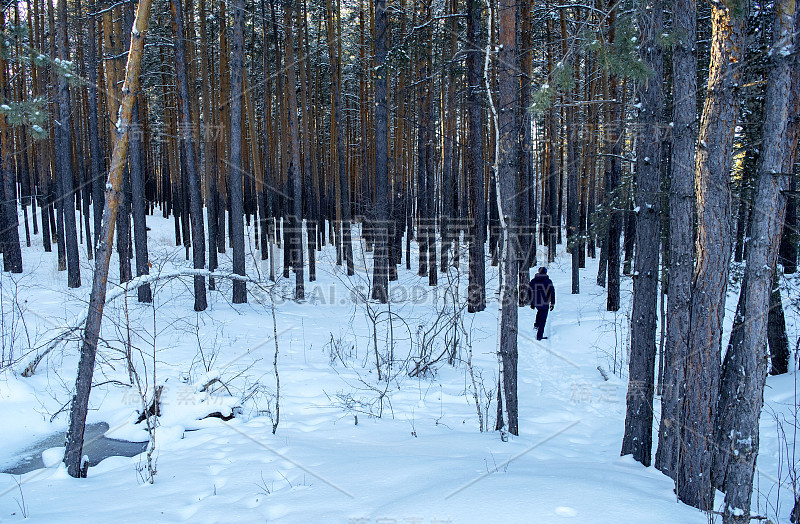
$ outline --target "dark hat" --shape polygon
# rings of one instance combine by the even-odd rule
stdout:
[[[538,270],[538,272],[542,274],[546,274],[547,272],[547,268],[542,266]]]

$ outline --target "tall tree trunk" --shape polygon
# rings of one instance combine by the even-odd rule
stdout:
[[[441,246],[440,253],[440,269],[443,273],[447,272],[451,263],[449,256],[453,243],[454,235],[453,224],[455,172],[453,168],[456,139],[456,114],[458,107],[455,102],[456,77],[450,62],[455,53],[457,42],[457,34],[455,12],[457,8],[453,0],[449,0],[446,5],[446,15],[450,17],[447,21],[445,27],[448,34],[443,46],[441,99],[443,108],[442,115],[444,134],[442,142],[442,170],[440,180],[440,198],[441,202],[440,221]],[[454,252],[454,259],[459,256]]]
[[[82,462],[83,440],[94,366],[106,294],[108,273],[113,241],[114,223],[117,215],[116,208],[119,204],[123,169],[127,159],[128,138],[135,93],[138,89],[138,81],[145,35],[150,12],[151,0],[141,0],[135,18],[135,30],[132,34],[126,75],[123,87],[123,100],[117,127],[119,131],[115,139],[106,194],[101,237],[96,254],[92,289],[82,345],[74,396],[70,413],[70,423],[67,435],[64,462],[71,477],[85,476],[86,468]]]
[[[50,163],[49,136],[36,143],[36,164],[39,188],[38,193],[39,206],[42,220],[42,241],[44,252],[52,252],[51,240],[52,236],[49,219],[51,206],[50,201]],[[32,12],[34,31],[34,41],[40,48],[44,49],[44,27],[43,14],[40,10],[40,2],[34,0]],[[47,69],[38,70],[34,68],[34,87],[36,96],[47,96],[47,89],[46,85],[48,74]]]
[[[605,200],[608,211],[608,233],[604,243],[607,259],[607,311],[618,311],[620,306],[620,241],[622,222],[620,207],[621,176],[622,136],[623,117],[622,100],[626,91],[620,88],[617,76],[611,73],[608,79],[608,87],[609,95],[605,100],[611,100],[606,116],[609,130],[606,145]],[[615,46],[617,17],[617,7],[614,1],[610,0],[608,4],[610,13],[609,18],[609,45]]]
[[[431,212],[428,208],[429,202],[428,193],[436,190],[432,187],[428,187],[428,155],[433,152],[429,146],[432,104],[432,82],[430,78],[430,62],[429,55],[432,51],[432,43],[424,42],[417,51],[416,73],[417,77],[417,146],[416,171],[417,177],[416,196],[418,221],[417,234],[419,249],[419,257],[418,276],[427,276],[429,272],[429,242],[430,238],[429,229],[432,225],[430,220]],[[420,23],[428,29],[432,22],[430,18],[430,0],[420,0],[419,13]]]
[[[316,212],[315,206],[316,198],[316,163],[314,157],[316,150],[313,129],[315,118],[315,109],[309,102],[309,91],[311,87],[309,83],[310,69],[308,34],[308,21],[306,5],[303,1],[301,8],[297,9],[298,39],[298,59],[300,74],[300,85],[302,112],[303,116],[301,123],[301,135],[303,171],[303,212],[306,218],[306,232],[309,269],[309,281],[316,281]],[[300,243],[302,248],[302,235]]]
[[[242,183],[243,170],[242,157],[242,97],[244,38],[244,0],[234,0],[232,4],[234,22],[231,50],[230,82],[231,86],[230,106],[230,150],[229,175],[230,215],[231,239],[233,252],[233,273],[240,275],[245,275],[243,188]],[[233,303],[247,303],[246,282],[235,280],[233,284]]]
[[[337,213],[340,224],[340,232],[343,257],[347,267],[347,274],[351,277],[354,273],[354,269],[350,221],[351,217],[349,191],[345,160],[344,135],[345,131],[342,125],[341,94],[341,54],[337,52],[335,14],[331,6],[331,0],[326,0],[326,17],[327,39],[331,69],[331,93],[333,109],[333,120],[332,125],[335,136],[335,144],[337,164],[336,186],[337,194]]]
[[[580,257],[579,224],[580,217],[579,210],[580,199],[578,187],[579,167],[576,151],[577,141],[577,132],[575,119],[574,96],[574,88],[572,86],[564,92],[563,99],[565,104],[566,122],[566,143],[567,153],[566,157],[567,185],[567,241],[568,249],[571,254],[571,294],[576,294],[580,293],[579,278]],[[567,38],[565,9],[559,10],[562,36],[562,54],[567,57]],[[577,64],[572,64],[572,67],[577,67]]]
[[[118,253],[120,282],[127,282],[132,278],[132,274],[130,261],[132,253],[131,236],[131,189],[130,164],[124,169],[122,200],[118,209],[117,228],[117,249]],[[115,19],[115,34],[122,36],[114,40],[115,48],[114,56],[118,58],[113,59],[115,71],[120,66],[116,65],[124,59],[125,53],[123,42],[129,41],[132,19],[124,3],[115,8],[118,15]],[[114,98],[120,99],[120,94],[116,79],[121,75],[114,72]]]
[[[652,441],[656,327],[660,230],[659,206],[662,115],[664,102],[662,89],[663,67],[662,51],[659,39],[663,29],[662,16],[663,10],[661,0],[654,0],[638,6],[637,15],[640,37],[639,57],[652,71],[652,75],[641,84],[639,94],[640,111],[638,120],[636,205],[637,209],[635,269],[633,280],[633,303],[631,317],[631,342],[625,428],[621,455],[632,454],[634,459],[646,466],[650,466]]]
[[[553,262],[556,256],[556,246],[561,223],[557,220],[557,209],[559,204],[558,191],[558,176],[556,162],[556,154],[558,143],[556,132],[556,124],[555,101],[551,98],[546,121],[546,131],[547,135],[546,154],[547,173],[545,182],[546,186],[546,204],[545,208],[546,214],[546,241],[548,249],[548,263]],[[549,16],[546,23],[547,42],[551,44],[546,46],[548,79],[553,79],[553,56],[555,52],[555,45],[553,41],[551,27],[551,19]]]
[[[742,75],[748,0],[744,0],[735,6],[728,7],[722,4],[712,6],[713,31],[707,93],[699,130],[695,180],[697,199],[697,253],[693,279],[688,351],[685,363],[685,386],[681,410],[680,429],[681,455],[678,462],[677,493],[681,501],[704,510],[713,509],[713,492],[711,470],[714,451],[714,423],[719,389],[721,342],[732,239],[730,224],[730,193],[729,180],[734,132],[738,116],[738,86]]]
[[[79,138],[74,141],[79,174],[80,200],[80,206],[82,216],[80,241],[83,242],[83,227],[86,231],[86,242],[87,260],[93,260],[94,244],[91,233],[90,198],[91,182],[86,164],[86,160],[89,154],[88,147],[86,125],[87,108],[86,87],[82,86],[73,91],[74,104],[78,107],[73,123],[75,136]],[[83,27],[84,15],[80,0],[75,0],[74,8],[76,21],[75,28],[77,35],[77,55],[76,59],[78,63],[77,72],[82,78],[86,78],[86,60],[84,56],[85,40]],[[27,201],[31,191],[24,182],[27,178],[27,154],[22,155],[23,183],[21,186],[22,198],[21,202],[24,215],[27,245],[30,246],[30,238],[27,221]],[[20,134],[21,148],[26,151],[25,138],[25,133]],[[19,80],[18,84],[25,81],[24,68],[18,74]],[[19,2],[15,10],[18,16]],[[22,98],[20,85],[20,100]]]
[[[76,226],[75,211],[75,194],[73,188],[73,178],[71,158],[71,146],[72,142],[70,121],[71,117],[71,109],[69,82],[63,73],[58,79],[60,135],[57,152],[61,189],[61,205],[64,215],[64,233],[68,271],[68,286],[73,289],[81,286],[80,264]],[[62,61],[69,61],[69,54],[67,26],[68,22],[66,2],[59,2],[58,33],[58,41],[59,55]],[[6,199],[13,198],[13,193],[6,195]],[[21,265],[21,256],[18,264]]]
[[[217,191],[218,161],[217,140],[213,139],[218,127],[217,112],[211,109],[218,106],[211,101],[215,100],[214,77],[210,64],[208,40],[208,29],[206,23],[206,9],[205,0],[200,0],[199,5],[201,49],[200,53],[202,84],[202,113],[204,126],[203,133],[204,163],[203,165],[207,196],[206,203],[206,213],[208,229],[208,268],[212,271],[218,268],[217,252],[218,220],[217,216],[219,196]],[[216,290],[215,281],[210,276],[208,286],[210,290]]]
[[[57,246],[57,263],[58,271],[67,271],[67,260],[64,231],[64,205],[62,177],[60,161],[60,151],[61,135],[60,128],[56,125],[54,117],[57,113],[60,121],[60,113],[58,101],[60,100],[59,83],[59,74],[55,67],[51,66],[49,70],[50,74],[50,81],[47,86],[49,98],[53,101],[53,116],[50,121],[53,132],[51,133],[50,148],[51,171],[52,175],[50,195],[48,197],[53,205],[55,213],[55,223],[52,228]],[[57,30],[55,21],[54,6],[52,1],[47,1],[48,30],[50,50],[50,57],[54,60],[58,58],[57,49]]]
[[[373,260],[373,269],[372,298],[384,303],[388,302],[388,272],[389,268],[388,229],[389,224],[388,185],[388,131],[387,86],[388,69],[386,63],[388,23],[386,9],[386,0],[375,0],[375,84],[374,88],[375,104],[375,189],[376,193],[374,209],[375,245]]]
[[[184,40],[186,33],[184,29],[183,14],[181,0],[170,0],[174,22],[173,28],[175,39],[175,55],[180,117],[179,134],[181,141],[183,155],[187,172],[189,200],[189,212],[191,224],[193,267],[199,269],[205,269],[205,243],[204,222],[202,214],[203,203],[192,135],[193,126],[191,116],[191,104],[188,85],[186,53]],[[195,311],[204,311],[207,307],[207,300],[204,276],[198,275],[194,277]]]
[[[0,175],[2,179],[4,197],[2,201],[2,224],[4,229],[0,234],[0,240],[3,244],[2,252],[5,272],[22,273],[22,259],[18,228],[18,216],[16,202],[15,171],[13,160],[14,151],[13,132],[5,114],[1,114],[0,119],[0,156]],[[2,92],[0,99],[4,105],[11,100],[11,91],[7,76],[7,62],[5,57],[0,57],[0,88]],[[0,11],[0,28],[6,29],[5,13]],[[5,45],[0,45],[0,51],[6,53],[10,51]],[[76,287],[80,285],[79,272],[77,286],[73,285],[73,281],[70,278],[70,287]],[[74,208],[72,214],[74,225]]]
[[[425,230],[427,234],[426,246],[427,252],[428,282],[429,286],[437,286],[438,280],[436,237],[437,195],[436,188],[435,157],[438,141],[438,124],[433,103],[435,84],[432,77],[433,71],[433,57],[434,49],[432,28],[433,24],[433,0],[423,0],[425,20],[429,21],[425,26],[423,37],[425,48],[422,53],[424,60],[425,93],[423,103],[425,143],[425,164],[426,190],[423,196],[425,200],[426,222]]]
[[[285,6],[285,49],[287,69],[288,123],[289,144],[291,148],[289,159],[288,182],[291,186],[292,208],[289,221],[290,241],[287,247],[291,250],[291,258],[295,273],[295,300],[304,300],[304,262],[302,233],[303,227],[303,206],[302,173],[299,135],[296,68],[294,50],[294,12],[297,8],[297,0],[291,0],[290,4]]]
[[[469,253],[468,312],[482,312],[486,308],[485,275],[486,208],[485,201],[483,140],[482,93],[480,82],[481,54],[483,46],[481,28],[481,9],[482,5],[480,0],[467,0],[467,34],[468,41],[466,54],[468,101],[468,137],[469,145],[466,165],[468,172],[471,211]]]
[[[93,207],[94,229],[94,235],[93,242],[96,247],[99,241],[102,225],[102,219],[105,178],[105,159],[101,142],[102,135],[100,131],[98,119],[98,92],[97,88],[98,76],[98,68],[97,57],[98,45],[96,33],[96,4],[94,0],[89,0],[88,7],[89,12],[87,58],[88,80],[87,90],[88,104],[88,125],[91,183]]]
[[[226,102],[231,100],[230,49],[227,36],[228,32],[228,21],[226,13],[226,2],[220,2],[218,22],[219,28],[218,34],[219,44],[219,69],[218,74],[220,87],[217,98],[219,110],[218,120],[222,132],[218,133],[217,148],[217,158],[224,159],[218,165],[217,193],[216,204],[217,228],[217,243],[215,248],[218,253],[225,253],[226,249],[226,237],[232,242],[232,237],[226,235],[226,213],[230,208],[229,177],[230,167],[227,162],[230,158],[230,103]]]
[[[610,75],[609,86],[610,93],[614,100],[611,104],[609,140],[607,152],[610,156],[607,160],[606,181],[606,201],[608,212],[608,233],[604,243],[607,259],[607,311],[618,311],[620,307],[620,240],[622,225],[621,211],[617,207],[620,201],[619,194],[621,190],[621,171],[620,158],[622,154],[622,143],[621,130],[623,113],[621,108],[623,92],[618,86],[617,79],[614,75]]]
[[[669,205],[669,239],[668,310],[664,354],[663,391],[661,401],[661,418],[659,428],[659,442],[654,465],[675,480],[679,451],[681,393],[684,382],[684,366],[688,351],[693,256],[694,174],[696,139],[695,125],[697,110],[697,59],[695,51],[696,27],[696,0],[673,0],[673,30],[677,37],[673,49],[673,126]]]
[[[504,243],[502,253],[501,283],[498,342],[501,365],[504,412],[507,419],[507,431],[514,435],[519,435],[518,418],[517,375],[518,350],[517,343],[518,317],[518,244],[516,240],[518,223],[517,218],[518,208],[516,200],[519,189],[517,185],[518,175],[518,130],[515,111],[507,110],[498,112],[492,102],[492,109],[494,116],[496,144],[495,177],[497,189],[497,202]],[[517,83],[513,66],[515,62],[517,23],[517,8],[513,0],[499,0],[499,45],[498,60],[499,108],[513,108],[517,100]],[[485,69],[485,80],[488,80],[488,73]]]
[[[797,111],[800,99],[799,75],[800,64],[792,53],[796,46],[795,29],[798,18],[795,0],[779,0],[775,5],[776,10],[773,28],[773,43],[766,91],[757,184],[753,207],[759,211],[753,214],[745,271],[737,316],[723,367],[717,416],[717,452],[714,465],[714,483],[725,490],[724,523],[741,524],[749,523],[755,463],[759,448],[759,420],[763,403],[763,393],[768,370],[769,354],[767,347],[768,310],[786,205],[790,174],[785,173],[794,155],[794,142],[789,131],[790,115]]]

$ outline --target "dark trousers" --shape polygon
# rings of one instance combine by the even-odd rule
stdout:
[[[548,315],[549,307],[545,306],[546,307],[536,307],[537,312],[534,326],[538,328],[536,339],[540,341],[543,337],[546,320]]]

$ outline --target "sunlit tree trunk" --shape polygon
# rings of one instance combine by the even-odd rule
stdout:
[[[83,440],[94,366],[106,295],[108,272],[112,249],[114,228],[120,197],[123,169],[127,159],[128,137],[133,106],[137,89],[146,29],[150,13],[151,0],[140,0],[135,21],[136,30],[132,34],[126,74],[123,89],[122,107],[118,123],[119,132],[115,139],[106,193],[101,235],[96,254],[92,289],[86,323],[84,330],[74,396],[70,413],[70,423],[67,435],[64,459],[68,474],[73,477],[85,476],[86,468],[83,462]]]
[[[738,115],[738,85],[742,76],[747,14],[747,0],[730,5],[718,4],[712,6],[713,31],[707,93],[699,128],[695,178],[697,205],[697,252],[693,278],[688,350],[684,370],[686,378],[681,410],[680,429],[681,452],[678,463],[677,480],[677,494],[681,501],[704,510],[713,509],[713,494],[711,469],[714,452],[714,427],[719,388],[721,343],[730,258],[732,251],[732,233],[730,225],[730,190],[729,183],[734,133]]]
[[[760,442],[759,420],[763,404],[763,393],[769,366],[767,334],[772,283],[785,214],[790,175],[786,168],[792,164],[796,144],[789,130],[791,114],[796,114],[799,91],[797,70],[800,65],[791,51],[795,49],[796,0],[779,0],[775,5],[772,49],[766,89],[756,191],[745,270],[741,294],[721,377],[716,434],[718,448],[713,469],[713,483],[726,493],[723,519],[725,523],[745,524],[749,522],[754,470]]]

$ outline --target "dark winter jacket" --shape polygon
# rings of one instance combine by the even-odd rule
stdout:
[[[538,272],[530,282],[531,308],[545,308],[549,305],[555,305],[555,291],[554,286],[550,278],[545,274]]]

